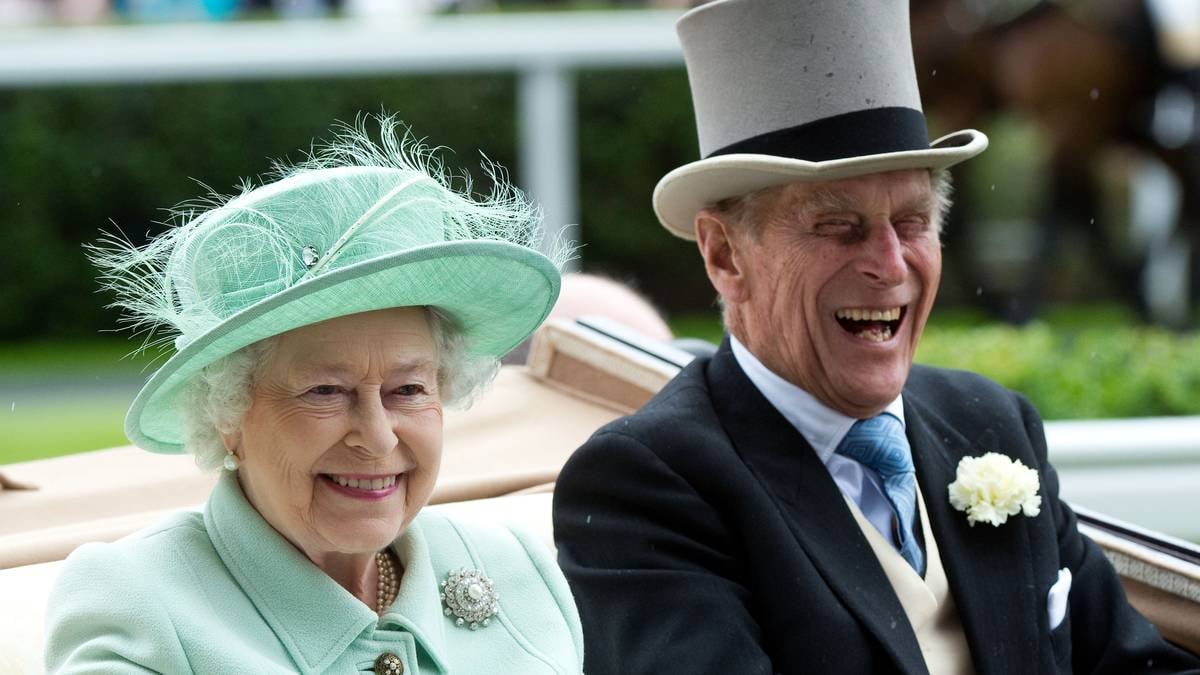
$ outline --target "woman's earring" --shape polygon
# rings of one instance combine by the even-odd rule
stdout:
[[[223,465],[225,469],[231,472],[236,472],[238,469],[240,464],[238,459],[231,449],[229,450],[223,461]]]

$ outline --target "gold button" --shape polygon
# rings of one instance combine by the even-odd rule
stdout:
[[[374,673],[377,675],[402,675],[404,668],[402,661],[397,655],[389,652],[385,652],[376,659],[374,665]]]

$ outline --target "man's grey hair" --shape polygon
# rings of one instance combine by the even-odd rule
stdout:
[[[185,449],[193,455],[198,466],[205,469],[220,467],[227,452],[221,434],[235,433],[240,427],[242,419],[252,402],[256,377],[278,340],[276,336],[251,344],[208,365],[187,384],[182,399],[182,419]],[[438,352],[438,387],[441,400],[448,407],[467,408],[475,397],[496,376],[500,362],[495,358],[470,356],[467,351],[467,341],[455,321],[434,307],[425,307],[433,340]]]
[[[749,234],[756,236],[761,230],[761,225],[764,221],[762,209],[772,203],[771,196],[777,194],[784,185],[765,188],[749,193],[720,200],[708,206],[733,223],[741,227]],[[953,190],[951,174],[945,169],[934,169],[930,171],[935,201],[934,214],[937,220],[937,230],[941,234],[952,203],[952,194]]]

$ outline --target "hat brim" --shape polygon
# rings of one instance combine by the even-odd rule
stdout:
[[[672,170],[659,181],[653,193],[653,206],[660,223],[674,235],[687,240],[695,240],[693,221],[697,212],[717,201],[771,187],[797,181],[826,181],[897,170],[926,168],[944,169],[981,153],[988,145],[988,137],[979,131],[968,129],[944,136],[931,143],[928,149],[870,155],[816,162],[759,154],[729,154],[698,160]]]
[[[204,367],[247,345],[297,328],[335,318],[380,309],[411,306],[435,306],[452,316],[467,337],[468,350],[471,355],[498,357],[514,348],[545,319],[557,298],[561,282],[555,264],[533,250],[507,242],[471,240],[433,244],[352,265],[300,283],[235,314],[186,345],[155,372],[135,398],[125,420],[125,433],[134,444],[153,452],[172,454],[184,453],[180,400],[186,384]]]

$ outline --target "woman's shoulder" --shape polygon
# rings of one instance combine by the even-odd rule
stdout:
[[[472,568],[487,568],[492,574],[509,580],[510,584],[539,584],[556,594],[561,589],[566,595],[566,600],[571,600],[564,576],[555,561],[550,542],[548,514],[538,514],[541,501],[525,498],[503,498],[505,499],[436,506],[424,509],[418,519],[434,562],[452,566]],[[545,515],[545,537],[536,530]]]
[[[80,611],[89,612],[91,603],[101,607],[117,602],[131,608],[142,600],[152,601],[162,590],[178,587],[180,579],[172,579],[172,575],[190,575],[195,561],[203,560],[205,551],[212,551],[212,545],[205,532],[201,514],[192,511],[173,514],[151,526],[111,543],[88,543],[77,548],[66,558],[50,593],[48,605],[48,620]]]
[[[165,600],[178,579],[166,578],[173,574],[186,574],[191,566],[175,564],[178,559],[194,557],[207,540],[199,513],[183,512],[171,516],[157,524],[112,543],[89,543],[78,548],[66,559],[49,595],[45,618],[46,630],[45,657],[48,671],[97,668],[102,662],[121,672],[135,664],[161,672],[172,664],[187,663]]]
[[[64,561],[59,583],[70,582],[73,577],[81,575],[85,578],[101,572],[107,577],[136,577],[144,579],[147,568],[157,567],[167,558],[194,557],[198,549],[212,547],[204,526],[202,514],[191,511],[183,511],[170,515],[150,526],[111,543],[92,542],[78,547]]]
[[[526,498],[507,498],[435,505],[423,509],[417,518],[427,539],[433,542],[435,538],[440,542],[444,537],[455,543],[479,550],[473,551],[486,557],[510,555],[523,550],[531,560],[552,555],[546,543],[536,530],[540,522],[540,504]]]
[[[492,581],[499,600],[498,621],[521,642],[527,642],[554,661],[567,667],[577,668],[582,664],[583,644],[578,612],[566,581],[545,541],[524,521],[514,521],[503,516],[513,514],[491,510],[473,512],[451,505],[446,508],[434,507],[423,510],[416,521],[426,542],[435,573],[445,578],[455,570],[476,570]]]

